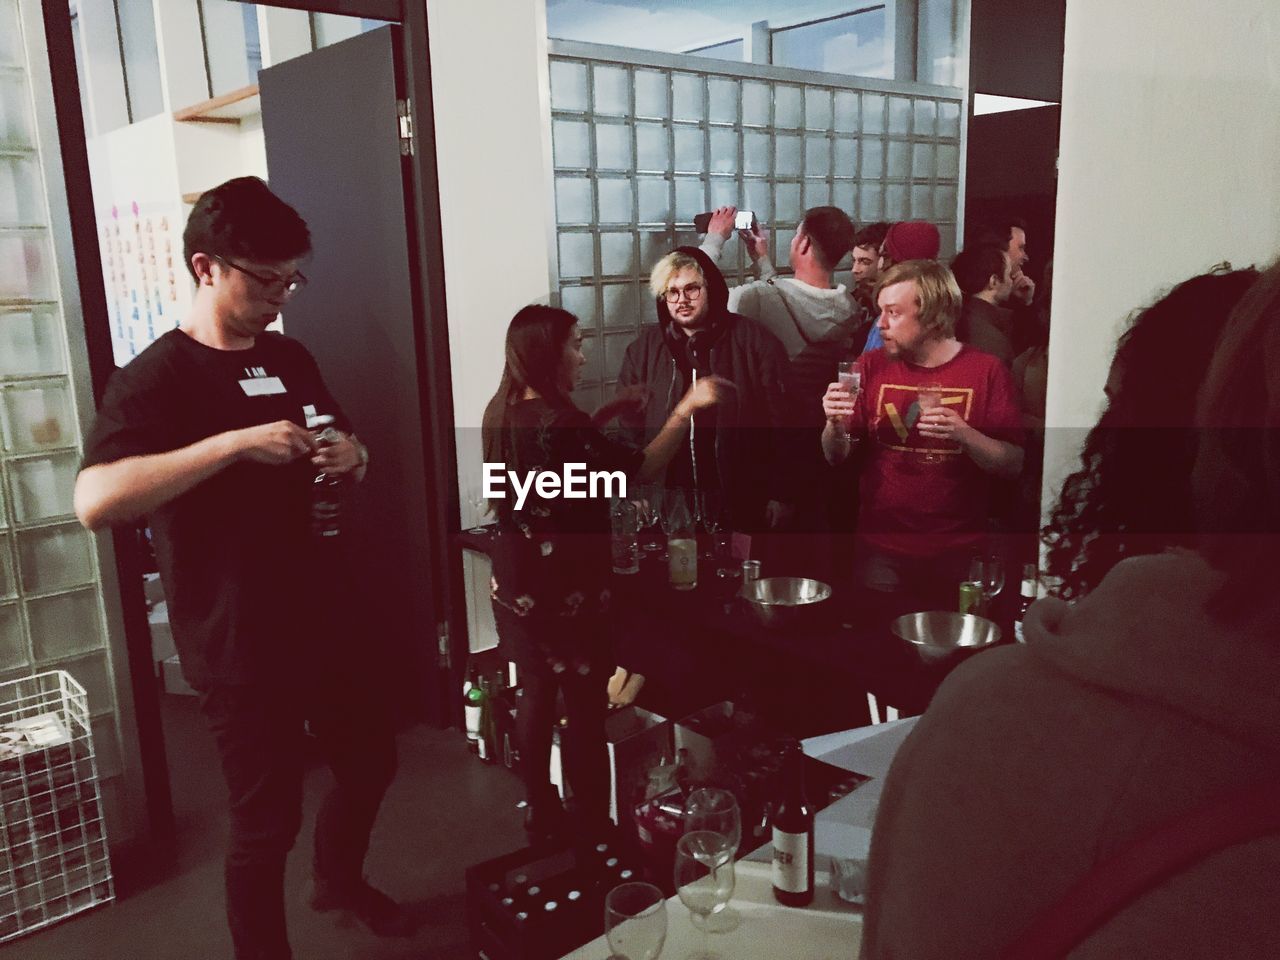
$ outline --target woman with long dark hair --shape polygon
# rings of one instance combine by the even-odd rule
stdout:
[[[1155,304],[1140,312],[1120,339],[1106,385],[1107,407],[1085,441],[1079,469],[1068,477],[1041,539],[1046,546],[1046,571],[1051,593],[1069,601],[1090,592],[1116,564],[1128,556],[1158,553],[1170,547],[1191,545],[1193,525],[1189,476],[1196,450],[1196,434],[1191,427],[1197,390],[1204,379],[1216,342],[1229,314],[1258,276],[1256,269],[1208,273],[1183,282]]]
[[[500,642],[520,669],[524,691],[518,713],[517,732],[528,803],[525,828],[538,837],[556,831],[563,811],[548,775],[557,690],[562,691],[569,722],[562,747],[563,765],[579,815],[595,821],[607,817],[609,780],[604,729],[610,661],[605,625],[609,601],[609,500],[603,497],[578,499],[541,497],[532,488],[521,505],[510,495],[490,503],[499,523],[493,565],[492,599]],[[501,382],[483,417],[484,460],[522,478],[541,471],[562,475],[566,464],[583,464],[586,471],[619,471],[642,483],[659,475],[684,440],[691,415],[718,402],[723,385],[714,378],[703,378],[683,396],[661,430],[643,450],[633,450],[606,437],[598,427],[638,398],[624,396],[590,418],[569,398],[585,360],[575,316],[563,310],[537,305],[522,308],[511,321],[506,338],[506,361]]]

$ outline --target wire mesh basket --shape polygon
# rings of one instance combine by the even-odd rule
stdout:
[[[0,943],[28,933],[115,898],[85,689],[65,671],[54,671],[0,684]]]

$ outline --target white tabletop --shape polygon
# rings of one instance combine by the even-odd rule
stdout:
[[[740,861],[736,868],[736,885],[731,903],[743,920],[732,932],[711,934],[708,938],[708,947],[733,960],[843,960],[857,956],[862,923],[860,910],[834,897],[825,875],[816,879],[817,892],[813,904],[804,908],[783,907],[774,900],[769,865]],[[681,960],[702,945],[702,933],[693,927],[689,912],[676,896],[667,900],[668,934],[661,957]],[[602,936],[568,955],[562,960],[606,960],[612,955],[606,939]]]
[[[770,872],[771,846],[766,844],[737,863],[735,891],[731,903],[743,920],[734,932],[710,935],[708,947],[733,960],[845,960],[858,955],[862,924],[860,909],[836,898],[825,870],[815,870],[815,899],[805,908],[784,907],[774,900]],[[805,754],[874,778],[817,815],[815,826],[815,851],[818,868],[824,867],[832,855],[864,857],[884,777],[899,745],[914,726],[915,717],[814,738],[804,742]],[[688,911],[676,896],[667,900],[668,936],[662,957],[680,960],[700,945],[702,934],[693,927]],[[606,960],[612,954],[603,935],[566,956],[562,960]]]

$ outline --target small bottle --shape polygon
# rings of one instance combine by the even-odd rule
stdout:
[[[774,813],[772,823],[772,879],[774,895],[778,902],[787,906],[805,906],[812,901],[814,894],[814,810],[807,800],[804,781],[804,755],[797,744],[787,748],[782,771],[783,783],[780,801]]]
[[[312,486],[311,523],[313,534],[319,538],[337,537],[341,531],[341,516],[346,494],[346,478],[340,475],[328,474],[321,471],[315,475]],[[323,448],[338,442],[341,438],[335,427],[335,418],[330,415],[316,415],[307,417],[307,426],[312,432],[318,446]]]
[[[486,697],[480,683],[477,669],[473,663],[468,679],[464,685],[464,709],[465,725],[469,748],[474,753],[480,753],[479,745],[484,704]]]
[[[676,590],[687,591],[695,589],[697,585],[697,541],[693,517],[682,495],[677,495],[677,499],[671,513],[667,547],[669,556],[669,582]]]
[[[1024,635],[1024,618],[1028,609],[1036,599],[1038,591],[1038,578],[1035,564],[1028,563],[1023,566],[1023,575],[1020,590],[1020,600],[1014,623],[1014,633],[1016,641],[1020,643],[1025,642]]]

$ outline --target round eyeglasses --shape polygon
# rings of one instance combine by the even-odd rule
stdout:
[[[697,283],[692,283],[680,288],[669,288],[664,292],[663,297],[667,303],[672,304],[679,302],[683,295],[691,302],[697,301],[701,296],[704,290],[704,285]]]

